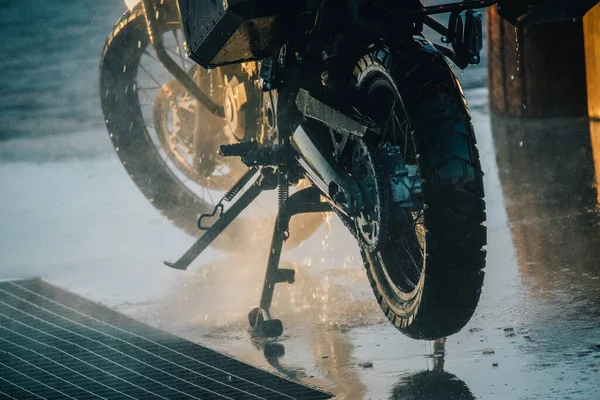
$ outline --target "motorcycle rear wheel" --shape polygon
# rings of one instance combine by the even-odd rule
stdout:
[[[386,316],[395,327],[411,338],[431,340],[448,336],[461,330],[472,316],[480,298],[484,275],[486,234],[484,193],[481,167],[474,133],[465,99],[456,76],[442,55],[423,39],[411,39],[400,43],[393,49],[382,45],[373,47],[358,63],[354,72],[359,107],[373,120],[389,127],[366,139],[379,144],[397,144],[405,153],[406,165],[415,164],[422,188],[411,200],[421,205],[412,209],[395,205],[389,195],[386,232],[374,252],[364,248],[361,252],[367,274],[376,298]],[[381,174],[385,182],[389,180],[390,170]]]
[[[149,41],[143,8],[138,4],[133,10],[126,12],[115,26],[105,45],[100,68],[100,90],[102,107],[109,135],[117,154],[132,180],[150,202],[171,222],[188,234],[198,236],[197,218],[202,214],[212,212],[221,191],[233,184],[242,173],[244,169],[230,167],[231,182],[228,186],[222,176],[219,182],[213,180],[212,186],[217,185],[211,195],[210,179],[195,176],[180,158],[168,153],[166,158],[160,151],[166,144],[163,137],[157,134],[158,140],[151,138],[150,130],[164,120],[164,115],[156,112],[165,107],[154,107],[154,118],[145,117],[138,94],[143,90],[137,85],[138,73],[143,73],[139,63],[142,57],[156,57]],[[253,215],[242,213],[211,246],[230,252],[243,251],[248,248],[268,247],[275,218],[276,202],[267,211],[258,204]],[[324,214],[304,214],[293,218],[290,223],[290,236],[286,243],[287,248],[295,247],[312,235],[324,220]],[[163,35],[180,30],[181,26],[175,2],[168,1],[157,5],[158,25]],[[190,181],[200,187],[201,192],[185,185]],[[237,158],[225,161],[241,164]],[[206,123],[207,127],[216,123],[210,119]],[[173,57],[179,59],[180,54],[170,53]],[[159,86],[169,80],[168,76],[165,82],[155,82]],[[204,110],[202,114],[209,118],[209,113]],[[162,93],[158,89],[157,98]]]

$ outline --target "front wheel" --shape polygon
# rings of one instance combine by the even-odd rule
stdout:
[[[456,333],[470,320],[479,300],[483,283],[486,239],[484,194],[481,167],[470,117],[458,80],[444,58],[425,39],[413,39],[396,45],[395,50],[384,46],[374,47],[360,60],[354,71],[358,108],[379,125],[379,132],[363,139],[370,157],[352,157],[353,169],[373,171],[375,184],[366,185],[373,194],[363,193],[364,197],[373,199],[372,212],[360,216],[352,227],[362,245],[362,254],[367,274],[377,300],[386,316],[398,329],[411,338],[432,340]],[[383,219],[378,231],[363,221],[372,221],[377,218]],[[373,231],[378,234],[374,245]]]
[[[222,196],[243,174],[247,169],[238,158],[218,156],[218,145],[234,143],[246,135],[251,137],[258,128],[249,121],[256,120],[254,108],[249,108],[236,115],[236,131],[231,133],[231,124],[213,115],[197,103],[187,91],[163,66],[150,43],[143,7],[140,2],[132,11],[126,12],[114,28],[105,45],[100,67],[100,81],[101,103],[109,136],[120,160],[131,178],[147,199],[170,221],[190,235],[200,235],[196,222],[200,215],[212,212]],[[155,1],[158,18],[156,35],[161,35],[166,50],[173,60],[197,82],[200,88],[216,103],[224,104],[226,91],[223,70],[207,71],[194,64],[184,53],[182,25],[175,1]],[[265,195],[246,210],[211,245],[229,253],[267,247],[275,218],[276,200],[273,196]],[[324,215],[315,213],[294,217],[290,224],[291,237],[286,243],[287,249],[299,245],[311,235],[322,223]],[[228,73],[241,73],[242,66],[232,66]]]

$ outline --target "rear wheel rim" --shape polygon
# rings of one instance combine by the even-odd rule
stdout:
[[[403,293],[411,293],[418,287],[425,264],[425,254],[426,245],[424,219],[424,208],[422,196],[413,192],[408,188],[410,192],[410,201],[414,203],[414,207],[406,207],[390,201],[389,218],[387,236],[380,247],[377,253],[370,256],[380,258],[384,275],[393,289]],[[408,117],[400,96],[394,85],[384,73],[375,73],[368,82],[363,83],[366,114],[381,128],[380,135],[377,139],[379,143],[400,146],[403,164],[416,167],[416,174],[415,179],[420,179],[420,170],[418,166],[418,154],[415,133],[411,128]],[[389,159],[384,152],[384,159]]]

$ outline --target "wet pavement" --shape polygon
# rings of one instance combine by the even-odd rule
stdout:
[[[596,399],[600,390],[600,195],[600,124],[577,119],[565,120],[520,121],[491,118],[487,110],[487,90],[480,85],[484,65],[461,74],[472,111],[485,177],[488,235],[486,277],[482,300],[472,320],[460,333],[435,343],[407,339],[391,326],[378,308],[359,260],[355,243],[334,217],[299,248],[284,253],[283,263],[297,271],[296,284],[277,286],[273,311],[285,324],[284,336],[274,341],[253,341],[247,330],[247,313],[258,301],[267,255],[245,249],[237,255],[211,249],[186,273],[165,268],[161,261],[175,258],[194,241],[161,216],[136,188],[118,161],[104,129],[97,95],[97,69],[74,69],[67,50],[48,74],[67,88],[69,80],[55,71],[70,71],[80,77],[66,93],[57,89],[52,103],[36,107],[37,97],[49,99],[47,89],[25,79],[11,89],[3,84],[0,99],[2,137],[13,139],[0,141],[0,279],[42,276],[54,283],[158,327],[232,355],[251,364],[333,391],[345,399],[564,399]],[[96,3],[100,9],[90,41],[94,45],[77,61],[86,66],[98,62],[106,34],[124,7],[119,1]],[[0,6],[1,18],[17,13]],[[53,113],[67,116],[64,121],[46,118]]]

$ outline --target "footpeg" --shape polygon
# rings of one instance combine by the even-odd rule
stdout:
[[[255,151],[259,146],[257,142],[253,141],[247,141],[249,142],[244,142],[227,145],[221,145],[219,149],[219,154],[226,157],[237,156],[241,157],[252,151]]]
[[[277,277],[276,282],[279,283],[287,282],[287,283],[291,284],[295,282],[295,270],[291,269],[285,269],[279,268],[277,272]]]
[[[239,156],[244,164],[249,167],[262,166],[274,166],[284,164],[286,155],[283,149],[277,146],[268,146],[260,145],[254,141],[220,146],[219,154],[223,156]]]

